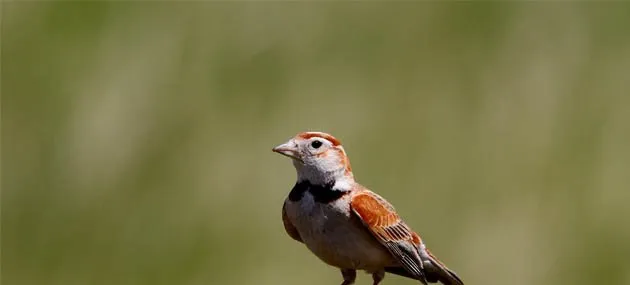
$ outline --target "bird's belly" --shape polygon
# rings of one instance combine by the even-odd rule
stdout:
[[[351,213],[347,202],[340,201],[329,204],[322,204],[312,201],[306,195],[302,200],[287,207],[287,214],[294,224],[307,248],[323,261],[330,265],[341,268],[376,271],[395,263],[389,252],[373,237],[359,220]]]
[[[375,241],[373,237],[363,234],[357,234],[352,231],[337,231],[334,233],[324,230],[314,230],[311,235],[306,235],[304,242],[311,252],[312,252],[327,264],[341,268],[369,270],[378,270],[392,263],[390,255],[382,245]]]

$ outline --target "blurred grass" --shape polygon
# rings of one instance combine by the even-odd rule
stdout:
[[[2,284],[336,284],[341,277],[284,234],[279,215],[281,204],[295,179],[289,161],[268,151],[300,130],[323,130],[340,137],[349,152],[357,179],[390,200],[413,228],[420,232],[433,250],[469,284],[630,284],[629,242],[630,134],[629,128],[630,6],[624,3],[389,3],[193,2],[178,3],[104,2],[2,2]],[[388,275],[386,284],[413,284],[408,280]]]

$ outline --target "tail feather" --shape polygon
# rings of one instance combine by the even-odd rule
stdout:
[[[423,261],[427,281],[433,283],[440,282],[445,285],[464,285],[463,281],[460,279],[456,273],[449,269],[434,256],[429,250],[425,248],[420,248],[420,254]]]
[[[464,285],[460,278],[452,271],[447,269],[449,276],[445,277],[439,274],[433,270],[427,270],[425,267],[426,280],[430,283],[435,283],[440,282],[446,285]],[[419,277],[415,276],[407,271],[404,267],[385,267],[385,272],[408,278],[423,281]]]
[[[442,263],[427,249],[422,244],[419,249],[420,257],[423,264],[423,268],[422,270],[426,279],[426,282],[431,283],[435,283],[439,282],[445,285],[464,285],[463,281],[459,277],[455,272],[449,269]],[[386,267],[384,270],[389,273],[421,281],[422,283],[426,284],[422,278],[411,273],[403,267],[400,266],[396,267]]]
[[[400,267],[385,267],[384,271],[385,270],[388,274],[389,273],[413,279],[419,280],[419,278],[415,276],[405,269],[406,268]]]

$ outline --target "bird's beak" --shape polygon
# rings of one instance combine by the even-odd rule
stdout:
[[[277,146],[272,149],[272,151],[302,162],[302,160],[299,156],[297,146],[292,140],[289,141],[283,144]]]

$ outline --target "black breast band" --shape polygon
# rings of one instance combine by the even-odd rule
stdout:
[[[347,193],[347,191],[336,190],[332,188],[335,182],[324,185],[314,185],[307,181],[302,181],[295,184],[289,195],[289,200],[294,202],[301,200],[305,192],[309,192],[313,196],[315,201],[319,203],[329,203],[338,199]]]

